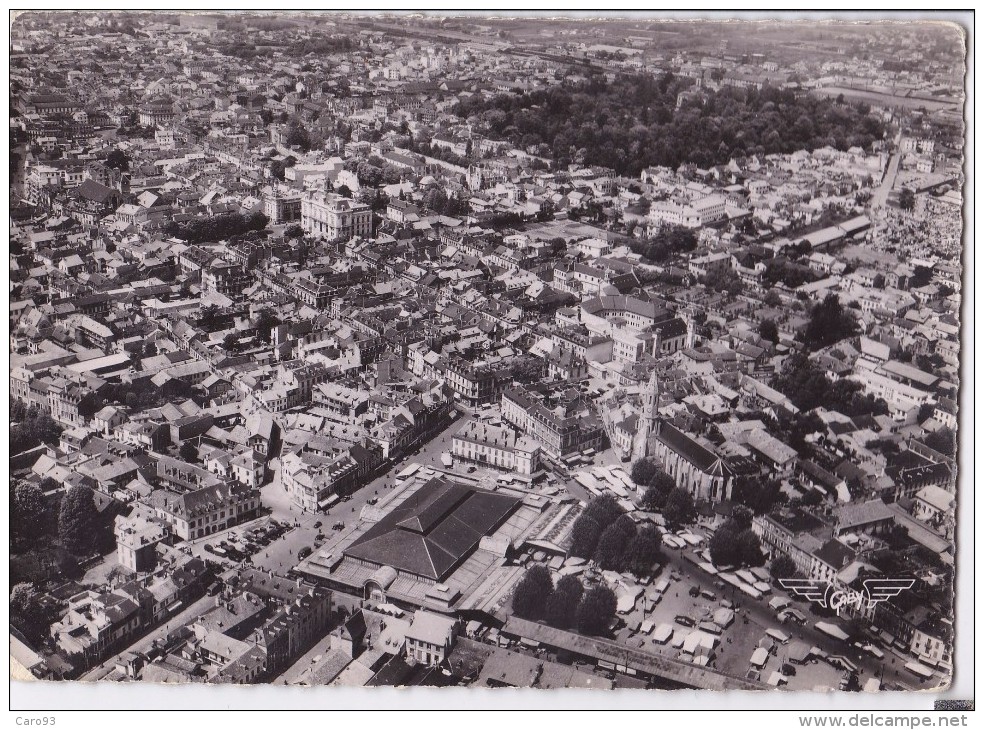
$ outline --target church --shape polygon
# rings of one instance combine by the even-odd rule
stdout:
[[[707,501],[714,503],[730,499],[734,473],[721,457],[689,435],[664,420],[658,413],[659,401],[659,384],[655,369],[643,393],[643,404],[633,444],[633,459],[648,457],[660,463],[664,471],[674,479],[677,486],[688,491],[696,501]]]

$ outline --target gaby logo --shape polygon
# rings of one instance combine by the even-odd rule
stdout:
[[[863,581],[863,591],[835,589],[829,582],[807,579],[779,579],[779,583],[786,589],[817,603],[822,607],[835,610],[839,616],[842,608],[853,608],[858,611],[872,607],[877,603],[898,595],[904,590],[911,589],[916,580],[908,578],[870,578]]]

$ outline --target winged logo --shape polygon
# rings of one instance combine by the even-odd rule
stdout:
[[[804,597],[819,604],[823,608],[828,608],[828,599],[832,591],[832,587],[829,582],[809,579],[786,578],[779,581],[784,588],[791,591],[797,595]]]
[[[868,602],[872,604],[883,601],[898,595],[904,590],[911,589],[915,582],[915,579],[909,578],[869,578],[862,581],[864,588],[864,595]]]

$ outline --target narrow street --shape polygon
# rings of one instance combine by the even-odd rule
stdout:
[[[164,639],[169,632],[192,622],[216,605],[216,597],[205,595],[130,646],[104,661],[101,665],[92,669],[80,677],[80,681],[95,681],[104,677],[112,671],[118,658],[128,652],[147,652],[152,646],[154,641]]]

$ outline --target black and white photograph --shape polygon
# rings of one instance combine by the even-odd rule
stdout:
[[[728,17],[434,12],[21,10],[9,14],[9,603],[11,684],[136,686],[259,685],[328,700],[343,688],[540,689],[539,701],[562,706],[565,692],[639,690],[628,697],[733,692],[848,697],[922,694],[927,709],[961,674],[957,653],[961,521],[972,527],[967,383],[968,197],[968,25],[931,16],[800,19]]]

